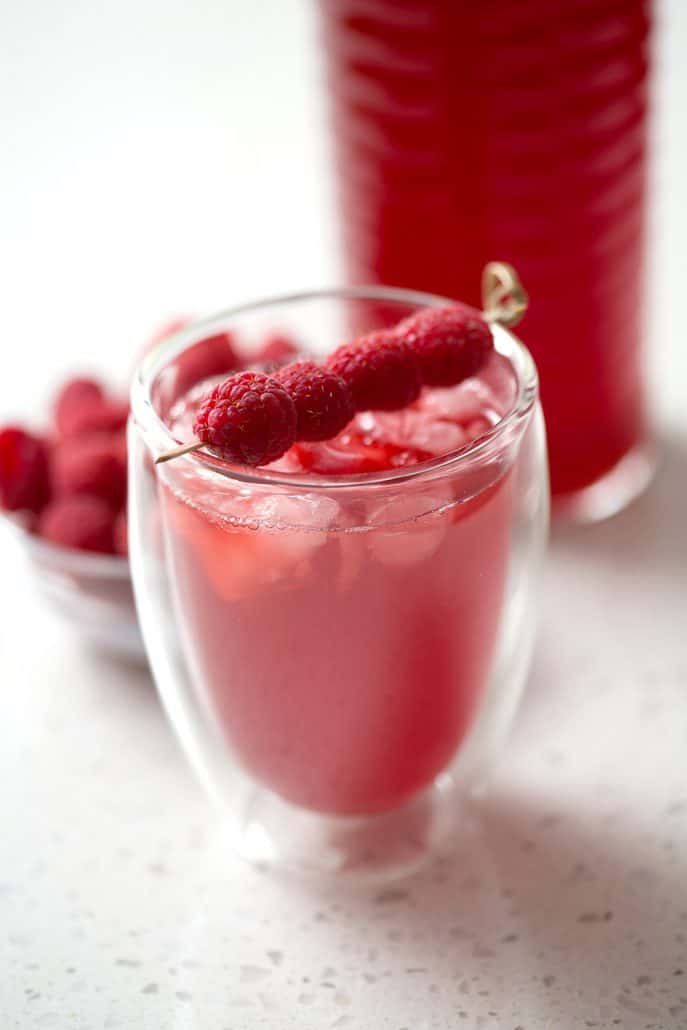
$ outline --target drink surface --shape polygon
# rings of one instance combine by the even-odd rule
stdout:
[[[512,519],[512,479],[509,461],[478,462],[464,468],[415,476],[403,482],[327,489],[328,478],[411,467],[465,446],[496,422],[513,404],[513,381],[508,362],[495,354],[482,375],[450,389],[425,390],[412,407],[393,413],[362,413],[334,441],[294,446],[271,470],[286,473],[279,485],[245,484],[208,471],[199,459],[162,466],[161,507],[183,647],[200,696],[243,768],[255,779],[290,802],[319,811],[342,814],[370,813],[393,808],[426,786],[452,761],[469,729],[488,680],[504,596]],[[171,416],[171,430],[177,439],[187,438],[202,386],[180,400]]]
[[[477,303],[480,268],[494,257],[515,264],[533,300],[520,331],[539,368],[554,494],[572,493],[602,477],[645,436],[641,359],[643,246],[646,187],[648,30],[650,4],[644,0],[531,0],[522,4],[499,0],[485,4],[454,0],[327,0],[321,3],[348,273],[352,283],[376,282],[427,290]]]

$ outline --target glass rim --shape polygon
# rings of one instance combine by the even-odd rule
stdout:
[[[373,472],[333,475],[319,475],[279,472],[267,469],[232,465],[204,450],[188,453],[175,460],[194,463],[206,472],[210,470],[226,478],[246,484],[305,488],[309,490],[363,487],[402,482],[439,471],[455,471],[491,453],[506,431],[530,415],[538,396],[538,374],[530,352],[518,337],[500,325],[491,323],[496,351],[509,361],[516,380],[516,393],[510,408],[485,434],[458,449],[409,466]],[[325,288],[275,295],[243,303],[191,322],[161,341],[142,359],[135,372],[130,393],[131,412],[134,422],[144,433],[146,445],[161,453],[185,442],[175,438],[155,409],[152,398],[152,387],[160,372],[189,347],[226,328],[227,321],[239,316],[286,305],[315,301],[364,300],[395,303],[418,307],[434,307],[455,304],[457,299],[425,292],[385,286],[358,286]]]

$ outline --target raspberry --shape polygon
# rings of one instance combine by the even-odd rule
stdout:
[[[294,403],[297,415],[296,439],[300,441],[321,441],[337,435],[354,416],[353,398],[349,388],[341,377],[311,361],[300,361],[285,366],[273,375],[286,389]]]
[[[357,411],[376,410],[393,410],[405,407],[416,399],[421,389],[420,371],[411,348],[396,338],[394,331],[383,330],[366,335],[358,341],[340,346],[330,357],[327,362],[329,368],[344,379],[351,390]]]
[[[128,402],[121,400],[100,399],[82,401],[73,409],[66,424],[63,435],[68,438],[97,433],[109,433],[121,431],[125,428],[127,422],[129,410]]]
[[[81,377],[73,379],[64,384],[56,398],[54,406],[54,414],[56,426],[59,434],[64,435],[72,435],[74,421],[78,421],[82,413],[92,407],[98,407],[104,400],[104,392],[101,385],[93,379]]]
[[[399,323],[395,330],[397,337],[408,344],[416,355],[424,384],[430,386],[448,386],[457,384],[474,375],[482,368],[493,348],[493,339],[490,327],[478,311],[462,304],[456,304],[449,307],[425,309]]]
[[[213,377],[227,374],[241,367],[241,362],[234,347],[234,338],[230,332],[222,332],[201,340],[191,346],[178,357],[175,362],[176,374],[175,395],[179,397],[200,381]]]
[[[54,483],[57,494],[88,494],[99,498],[104,501],[116,512],[125,501],[127,487],[126,462],[121,443],[121,436],[108,437],[97,435],[92,437],[81,437],[67,439],[57,446],[54,456]]]
[[[37,513],[46,505],[50,495],[50,483],[47,445],[40,438],[15,426],[8,426],[0,431],[0,506],[10,511],[27,510]]]
[[[269,370],[279,367],[294,359],[300,352],[298,345],[287,335],[280,333],[273,333],[266,338],[262,346],[252,359],[253,363],[267,366]]]
[[[199,408],[194,424],[194,431],[201,441],[213,449],[224,459],[238,463],[254,466],[267,464],[277,459],[289,449],[295,441],[297,418],[294,402],[285,389],[275,378],[262,373],[245,371],[238,373],[212,389]]]
[[[38,526],[38,533],[45,539],[64,547],[94,552],[111,553],[113,549],[113,528],[114,516],[108,505],[97,497],[81,495],[77,496],[58,498],[47,507],[42,514]]]
[[[114,523],[113,540],[115,553],[128,558],[128,529],[127,512],[124,510],[119,513]]]

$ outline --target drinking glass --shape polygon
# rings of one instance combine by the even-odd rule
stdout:
[[[499,753],[525,679],[534,634],[537,587],[547,531],[548,491],[545,439],[533,360],[512,333],[494,325],[496,353],[482,376],[503,405],[503,416],[488,432],[459,450],[416,465],[357,475],[316,475],[232,466],[202,451],[156,466],[154,459],[177,444],[166,423],[179,394],[184,355],[202,339],[228,330],[247,347],[277,329],[317,356],[353,334],[395,323],[422,307],[448,303],[444,298],[401,290],[362,287],[303,294],[247,304],[181,330],[146,357],[134,380],[130,429],[130,554],[138,611],[150,662],[166,711],[194,768],[222,807],[233,848],[251,860],[296,869],[335,870],[373,876],[404,870],[446,843],[459,825],[463,799],[482,781],[489,760]]]

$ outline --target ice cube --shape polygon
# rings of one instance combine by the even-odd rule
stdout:
[[[454,387],[427,390],[423,392],[416,405],[416,409],[439,419],[446,420],[464,426],[475,419],[497,409],[497,403],[492,390],[479,378],[471,378]]]
[[[252,514],[259,526],[258,532],[273,562],[278,557],[291,563],[307,558],[318,548],[326,542],[328,529],[336,520],[340,510],[338,503],[328,496],[314,493],[295,495],[276,492],[253,501]]]
[[[298,528],[306,531],[327,530],[336,519],[340,511],[339,504],[330,496],[313,492],[298,494],[276,491],[253,500],[252,511],[254,517],[262,524],[276,528]]]
[[[421,411],[410,410],[392,414],[376,416],[375,436],[392,443],[397,447],[421,453],[421,458],[429,456],[439,456],[450,453],[460,448],[465,442],[465,436],[461,427],[452,422],[433,418]]]
[[[407,566],[427,559],[437,551],[447,531],[450,520],[450,509],[453,496],[448,484],[437,483],[430,488],[405,492],[374,507],[369,513],[368,524],[371,528],[366,535],[368,546],[374,557],[388,565]]]

